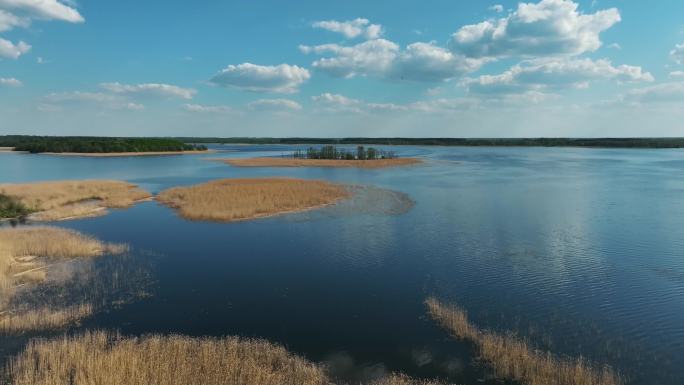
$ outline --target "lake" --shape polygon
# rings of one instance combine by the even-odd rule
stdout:
[[[501,331],[514,331],[544,349],[613,365],[635,385],[682,384],[684,372],[684,150],[554,148],[392,147],[401,157],[422,156],[424,165],[379,170],[318,168],[238,168],[206,159],[220,157],[277,156],[305,146],[213,146],[220,154],[153,157],[96,158],[0,153],[0,183],[66,179],[122,179],[155,193],[169,187],[194,184],[218,178],[282,176],[327,180],[365,187],[352,202],[321,210],[236,223],[188,222],[157,202],[147,202],[100,217],[56,223],[109,241],[129,243],[132,250],[121,272],[133,271],[133,265],[144,265],[149,295],[123,302],[84,321],[76,330],[100,328],[117,329],[125,334],[174,333],[193,335],[237,335],[264,338],[284,345],[290,350],[318,362],[327,362],[335,376],[350,381],[370,378],[393,370],[423,377],[439,377],[473,385],[488,374],[472,366],[470,348],[452,340],[427,317],[423,302],[430,294],[464,307],[477,325]],[[0,351],[7,355],[21,345],[16,339],[0,339]],[[101,264],[111,270],[111,261]]]

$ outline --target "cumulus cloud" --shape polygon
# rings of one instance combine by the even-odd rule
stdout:
[[[262,99],[256,100],[248,104],[249,108],[257,110],[272,110],[276,111],[299,110],[303,109],[301,105],[295,101],[288,99]]]
[[[670,51],[670,55],[673,60],[678,64],[684,64],[684,43],[680,44],[678,44]]]
[[[317,21],[312,24],[313,27],[327,30],[333,32],[340,33],[350,39],[362,36],[368,39],[374,39],[379,38],[382,34],[382,26],[378,24],[370,24],[369,19],[358,18],[348,21],[338,21],[334,20],[322,21]]]
[[[185,104],[184,109],[191,112],[204,113],[227,113],[232,111],[232,108],[228,106],[203,105],[195,104]]]
[[[25,17],[19,17],[13,14],[0,9],[0,32],[3,32],[11,30],[17,27],[28,27],[30,24],[30,19]]]
[[[386,39],[376,39],[367,41],[351,46],[343,46],[336,44],[327,44],[315,46],[300,46],[300,50],[304,53],[312,53],[320,55],[329,54],[329,56],[314,61],[312,66],[316,69],[337,77],[374,76],[382,78],[432,82],[449,80],[479,68],[487,59],[473,59],[452,53],[448,50],[430,43],[419,42],[408,45],[405,50],[401,50],[399,45]]]
[[[283,64],[275,66],[265,66],[247,63],[236,65],[230,65],[211,78],[210,82],[217,85],[227,87],[233,87],[247,91],[258,92],[291,93],[297,92],[299,86],[310,78],[310,72],[306,69],[295,65]]]
[[[85,21],[81,14],[71,5],[55,0],[0,0],[0,9],[5,9],[25,13],[28,17],[45,20],[59,20],[74,23],[81,23]]]
[[[654,80],[651,74],[643,71],[641,67],[636,66],[622,65],[615,67],[606,59],[599,60],[583,59],[548,59],[523,62],[498,75],[483,75],[475,79],[467,79],[464,83],[468,88],[469,92],[477,94],[507,94],[524,93],[533,91],[542,92],[557,90],[563,88],[585,88],[593,81],[605,79],[610,79],[623,82],[635,82],[644,81],[649,82]]]
[[[31,50],[31,46],[22,41],[16,44],[6,39],[0,38],[0,58],[18,59],[21,55],[25,54]]]
[[[543,0],[538,3],[519,3],[517,9],[505,17],[498,19],[487,20],[478,24],[462,26],[450,39],[449,46],[452,51],[470,57],[488,57],[495,58],[516,56],[531,57],[562,55],[576,55],[597,50],[601,46],[600,33],[611,27],[620,20],[619,11],[614,8],[598,11],[592,14],[585,14],[578,12],[578,4],[569,0]]]
[[[684,71],[673,71],[669,73],[669,77],[672,78],[684,78]]]
[[[359,100],[350,98],[339,94],[325,93],[316,96],[312,96],[312,101],[318,105],[322,110],[332,112],[347,112],[360,113],[363,109],[363,102]]]
[[[675,82],[663,83],[647,87],[633,89],[621,96],[620,100],[624,102],[635,104],[664,103],[681,103],[684,98],[684,82]]]
[[[15,78],[6,78],[0,77],[0,86],[18,87],[22,86],[22,82],[19,80]]]
[[[323,93],[323,94],[312,97],[312,101],[315,103],[319,111],[334,113],[378,114],[385,113],[442,113],[472,109],[482,105],[482,101],[474,98],[457,98],[449,99],[445,98],[401,104],[393,103],[384,103],[368,102],[357,99],[347,97],[339,94]]]
[[[193,89],[184,88],[173,85],[153,83],[149,83],[129,85],[113,82],[115,83],[102,83],[101,86],[104,89],[117,94],[136,94],[152,96],[171,97],[175,97],[183,99],[192,99],[197,92]]]
[[[108,93],[96,92],[74,91],[70,92],[52,93],[47,95],[43,98],[45,102],[38,108],[43,111],[53,111],[61,108],[58,106],[75,105],[80,105],[89,104],[101,108],[117,110],[141,110],[145,108],[143,104],[134,103],[126,100],[120,96]]]

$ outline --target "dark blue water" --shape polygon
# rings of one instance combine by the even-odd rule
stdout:
[[[153,295],[104,312],[84,322],[81,328],[114,328],[130,334],[156,332],[198,335],[238,335],[260,337],[281,343],[312,360],[327,362],[339,376],[348,379],[369,378],[390,370],[473,383],[483,374],[472,368],[468,348],[452,341],[426,317],[422,302],[429,294],[460,304],[483,327],[515,331],[537,345],[560,354],[579,355],[614,366],[634,384],[682,384],[684,380],[684,150],[402,147],[392,148],[402,156],[423,156],[425,165],[379,170],[308,168],[236,168],[203,158],[279,155],[295,148],[280,146],[222,146],[233,151],[219,155],[113,158],[90,158],[0,153],[0,182],[95,178],[124,179],[155,193],[170,186],[193,184],[213,179],[251,176],[291,176],[370,186],[406,193],[416,204],[391,213],[369,207],[341,208],[228,224],[186,221],[153,201],[125,210],[113,210],[108,216],[58,223],[111,241],[131,244],[133,257],[143,259],[154,254]]]

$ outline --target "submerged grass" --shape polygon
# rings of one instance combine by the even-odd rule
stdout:
[[[291,353],[282,347],[263,340],[249,339],[235,337],[217,338],[194,338],[176,335],[166,336],[154,335],[137,338],[123,337],[119,334],[102,331],[94,331],[75,336],[52,339],[35,339],[29,342],[23,351],[6,365],[4,377],[7,385],[45,385],[60,384],[83,385],[95,384],[102,385],[163,385],[333,385],[324,368]],[[434,381],[414,380],[404,375],[394,374],[371,383],[373,385],[439,385]]]
[[[501,334],[488,330],[481,330],[476,326],[469,322],[466,311],[454,305],[447,305],[434,298],[427,298],[426,303],[430,316],[457,339],[468,341],[474,345],[478,353],[480,359],[490,365],[498,378],[515,381],[525,385],[619,385],[623,383],[623,379],[608,366],[598,366],[582,358],[559,357],[550,353],[534,349],[525,341],[512,334]]]
[[[349,196],[348,190],[343,186],[323,181],[297,179],[289,178],[246,178],[244,179],[229,179],[217,180],[189,187],[178,187],[163,191],[156,196],[158,201],[176,209],[184,218],[196,220],[233,221],[257,218],[310,209],[334,203]]]
[[[32,212],[30,219],[42,221],[49,221],[96,215],[105,212],[105,208],[122,208],[129,207],[137,201],[151,197],[149,193],[128,182],[109,180],[83,180],[81,181],[59,181],[16,184],[0,184],[0,194],[5,195],[25,207]]]
[[[39,227],[7,228],[0,229],[0,333],[16,333],[64,325],[71,322],[77,316],[87,315],[90,311],[83,305],[77,308],[59,309],[26,309],[11,302],[17,290],[39,285],[47,279],[47,271],[51,264],[65,260],[109,254],[120,254],[127,251],[127,245],[103,243],[96,239],[71,230],[41,226]]]
[[[264,157],[258,158],[250,158],[220,159],[223,162],[234,166],[243,167],[340,167],[347,168],[351,167],[360,168],[382,168],[412,165],[422,163],[421,159],[413,158],[401,158],[385,159],[363,160],[325,159],[312,159]]]

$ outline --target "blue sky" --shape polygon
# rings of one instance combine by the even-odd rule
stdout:
[[[630,0],[545,0],[519,3],[514,1],[297,1],[188,1],[0,0],[0,133],[75,135],[290,136],[433,136],[456,137],[576,136],[684,136],[684,4],[679,0],[649,2]]]

